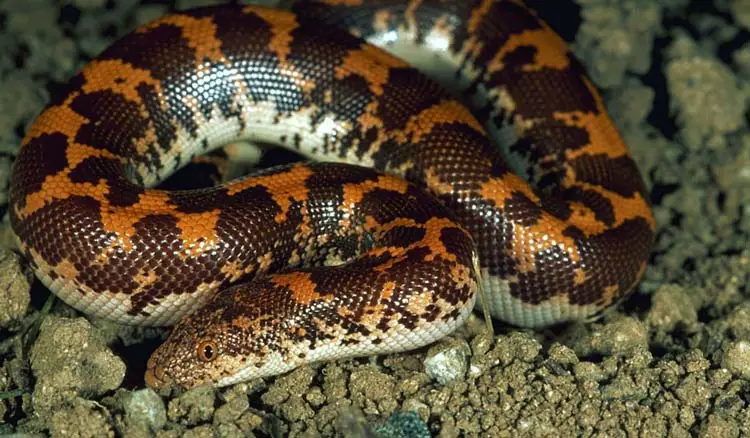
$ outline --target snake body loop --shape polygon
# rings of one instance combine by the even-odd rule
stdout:
[[[433,342],[463,323],[473,307],[481,286],[492,316],[515,325],[537,327],[591,317],[628,294],[643,274],[653,239],[654,221],[640,174],[605,109],[602,98],[561,39],[520,2],[508,0],[313,0],[297,2],[291,11],[232,5],[208,7],[168,15],[140,28],[113,44],[75,76],[30,127],[16,161],[11,182],[11,222],[19,247],[34,266],[37,276],[64,301],[84,312],[128,324],[177,326],[148,362],[147,384],[193,386],[208,382],[222,385],[279,373],[311,361],[408,350]],[[187,191],[166,191],[152,188],[194,157],[238,139],[280,144],[318,162],[273,168],[217,187]],[[360,37],[404,57],[391,56]],[[411,65],[427,70],[431,80]],[[417,59],[418,49],[431,53]]]

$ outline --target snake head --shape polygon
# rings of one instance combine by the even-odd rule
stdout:
[[[187,389],[205,384],[224,386],[259,377],[277,374],[291,368],[281,358],[278,339],[279,327],[286,324],[279,319],[269,316],[278,305],[273,292],[269,296],[268,284],[262,281],[255,281],[250,283],[232,287],[218,293],[202,307],[178,323],[164,342],[154,352],[149,359],[144,380],[149,387],[156,388],[179,386]]]
[[[179,323],[165,342],[156,349],[149,359],[145,376],[145,381],[148,386],[154,388],[168,388],[174,386],[179,386],[187,389],[209,383],[215,384],[221,377],[233,373],[236,368],[235,359],[229,354],[226,336],[216,330],[215,326],[206,326],[201,328],[192,317]],[[194,315],[200,317],[206,315]]]

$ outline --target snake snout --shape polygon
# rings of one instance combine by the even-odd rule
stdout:
[[[164,382],[160,376],[163,376],[163,371],[159,368],[148,368],[145,373],[144,380],[147,386],[153,389],[159,389],[165,387]]]
[[[147,386],[153,389],[169,388],[173,383],[173,379],[171,379],[165,371],[163,367],[155,362],[152,357],[148,360],[147,369],[144,376],[144,380]]]

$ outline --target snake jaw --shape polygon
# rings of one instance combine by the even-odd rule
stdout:
[[[162,366],[149,359],[144,377],[144,380],[147,386],[153,389],[158,389],[173,387],[174,382],[166,373]]]

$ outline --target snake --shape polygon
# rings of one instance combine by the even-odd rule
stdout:
[[[307,363],[408,351],[432,344],[461,326],[480,302],[494,318],[513,326],[535,328],[593,319],[629,295],[643,276],[656,231],[646,185],[595,84],[563,40],[529,7],[517,0],[302,0],[285,9],[229,4],[173,12],[141,26],[104,49],[67,82],[28,128],[11,173],[9,211],[14,240],[42,283],[66,303],[85,314],[131,325],[174,327],[149,358],[144,381],[150,387],[225,385],[281,374]],[[235,141],[270,143],[300,154],[305,160],[275,166],[205,188],[165,190],[158,185],[196,157]]]

